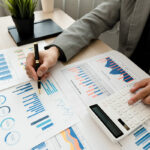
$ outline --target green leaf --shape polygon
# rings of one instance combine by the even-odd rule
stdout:
[[[17,18],[25,19],[32,18],[34,14],[34,12],[36,8],[38,1],[39,0],[0,0],[1,1],[0,6],[3,7],[8,10],[11,14],[13,16]]]

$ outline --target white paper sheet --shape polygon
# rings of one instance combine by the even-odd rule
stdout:
[[[123,55],[120,53],[115,51],[111,51],[84,61],[70,65],[66,67],[61,70],[62,75],[65,76],[66,79],[82,100],[86,105],[90,105],[96,103],[105,97],[110,95],[119,90],[126,87],[130,87],[136,82],[144,78],[148,77],[149,76],[145,73]]]
[[[26,74],[25,69],[25,67],[26,57],[29,52],[33,52],[33,44],[31,44],[24,46],[20,47],[16,47],[8,49],[2,50],[0,50],[0,90],[2,90],[6,88],[12,87],[13,86],[30,80]],[[42,50],[45,45],[45,42],[43,41],[41,42],[39,42],[39,49]]]
[[[84,127],[83,126],[81,123],[79,123],[75,125],[74,126],[69,128],[64,131],[63,131],[55,136],[56,137],[53,137],[44,142],[42,142],[39,144],[33,147],[32,150],[47,150],[45,149],[52,150],[92,150],[91,147],[87,141],[87,138],[85,134],[83,134]]]
[[[0,137],[1,144],[0,145],[0,149],[15,150],[27,150],[35,145],[34,141],[35,143],[46,140],[64,130],[73,125],[79,121],[78,119],[66,102],[65,98],[56,82],[51,76],[48,80],[42,83],[42,86],[45,90],[42,88],[41,95],[37,94],[37,82],[27,82],[8,89],[0,92]]]

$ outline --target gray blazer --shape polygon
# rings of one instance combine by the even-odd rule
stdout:
[[[65,31],[59,36],[56,39],[53,44],[54,44],[61,48],[63,51],[65,55],[67,60],[68,60],[76,54],[84,47],[88,45],[93,39],[97,39],[101,33],[112,28],[118,21],[120,21],[119,48],[118,50],[123,53],[127,56],[130,57],[136,47],[141,35],[148,17],[150,12],[150,0],[109,0],[111,1],[104,2],[99,5],[89,13],[84,16],[80,19],[74,23]]]

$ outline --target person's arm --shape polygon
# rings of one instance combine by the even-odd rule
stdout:
[[[56,64],[57,60],[59,59],[63,61],[67,61],[81,50],[81,49],[89,44],[91,40],[98,38],[99,35],[103,32],[113,27],[117,22],[120,18],[120,0],[109,0],[111,1],[101,3],[101,4],[89,13],[84,16],[79,20],[77,21],[65,31],[60,35],[56,38],[56,40],[49,46],[52,48],[48,48],[47,51],[40,52],[40,59],[41,65],[36,73],[34,69],[34,55],[30,53],[27,57],[26,64],[26,71],[29,77],[35,79],[33,80],[37,80],[37,76],[43,77],[41,78],[44,79],[48,76],[49,73],[47,72],[49,68]]]
[[[65,31],[55,39],[55,41],[51,44],[55,45],[60,48],[63,52],[66,58],[64,60],[68,61],[69,59],[75,55],[84,47],[88,45],[91,41],[91,40],[96,39],[98,38],[100,34],[109,29],[110,29],[119,21],[120,17],[120,6],[121,8],[120,0],[109,0],[111,1],[103,2],[90,12],[74,23]],[[46,48],[48,49],[48,45]]]

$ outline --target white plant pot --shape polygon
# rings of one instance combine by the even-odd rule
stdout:
[[[41,3],[43,12],[44,12],[48,13],[53,12],[54,8],[54,0],[41,0]]]

